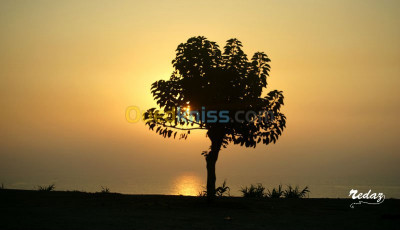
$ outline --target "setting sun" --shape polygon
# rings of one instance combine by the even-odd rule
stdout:
[[[400,0],[251,0],[206,0],[200,1],[166,0],[72,0],[64,1],[42,0],[0,0],[0,229],[194,229],[398,229],[400,222],[400,89]]]

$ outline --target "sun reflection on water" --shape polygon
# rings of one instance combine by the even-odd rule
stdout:
[[[194,174],[186,173],[176,178],[173,183],[173,194],[177,195],[196,196],[197,196],[202,189],[202,183],[200,178]]]

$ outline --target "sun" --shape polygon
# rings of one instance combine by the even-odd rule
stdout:
[[[185,109],[188,115],[189,113],[190,115],[190,105],[187,105]]]

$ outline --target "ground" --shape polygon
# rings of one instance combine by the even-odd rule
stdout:
[[[173,196],[161,195],[128,195],[109,193],[64,192],[60,191],[47,192],[1,189],[0,194],[0,229],[397,229],[400,225],[400,200],[394,199],[388,199],[379,205],[359,205],[352,209],[348,206],[353,202],[349,199],[256,199],[236,197],[221,198],[210,204],[202,197]]]

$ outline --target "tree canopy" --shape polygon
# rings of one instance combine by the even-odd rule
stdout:
[[[168,80],[160,80],[153,83],[151,87],[151,92],[159,107],[150,109],[144,114],[144,118],[149,128],[166,138],[172,137],[176,138],[178,132],[180,138],[187,138],[191,130],[198,129],[206,129],[209,136],[216,130],[222,135],[222,143],[224,147],[230,143],[244,145],[248,147],[255,147],[259,143],[268,144],[277,141],[286,125],[286,116],[280,112],[284,97],[282,91],[273,90],[263,95],[263,88],[267,88],[270,67],[270,59],[264,52],[255,52],[250,61],[242,49],[242,43],[238,40],[233,38],[228,40],[222,52],[217,44],[201,36],[189,38],[186,43],[181,43],[176,50],[176,57],[172,61],[174,70]],[[194,119],[179,119],[179,113],[184,113],[184,109],[188,110],[192,111],[213,110],[219,111],[226,110],[229,117],[229,122],[210,122],[204,119],[199,119],[201,114],[193,114]],[[240,110],[245,120],[237,121],[237,115]]]

